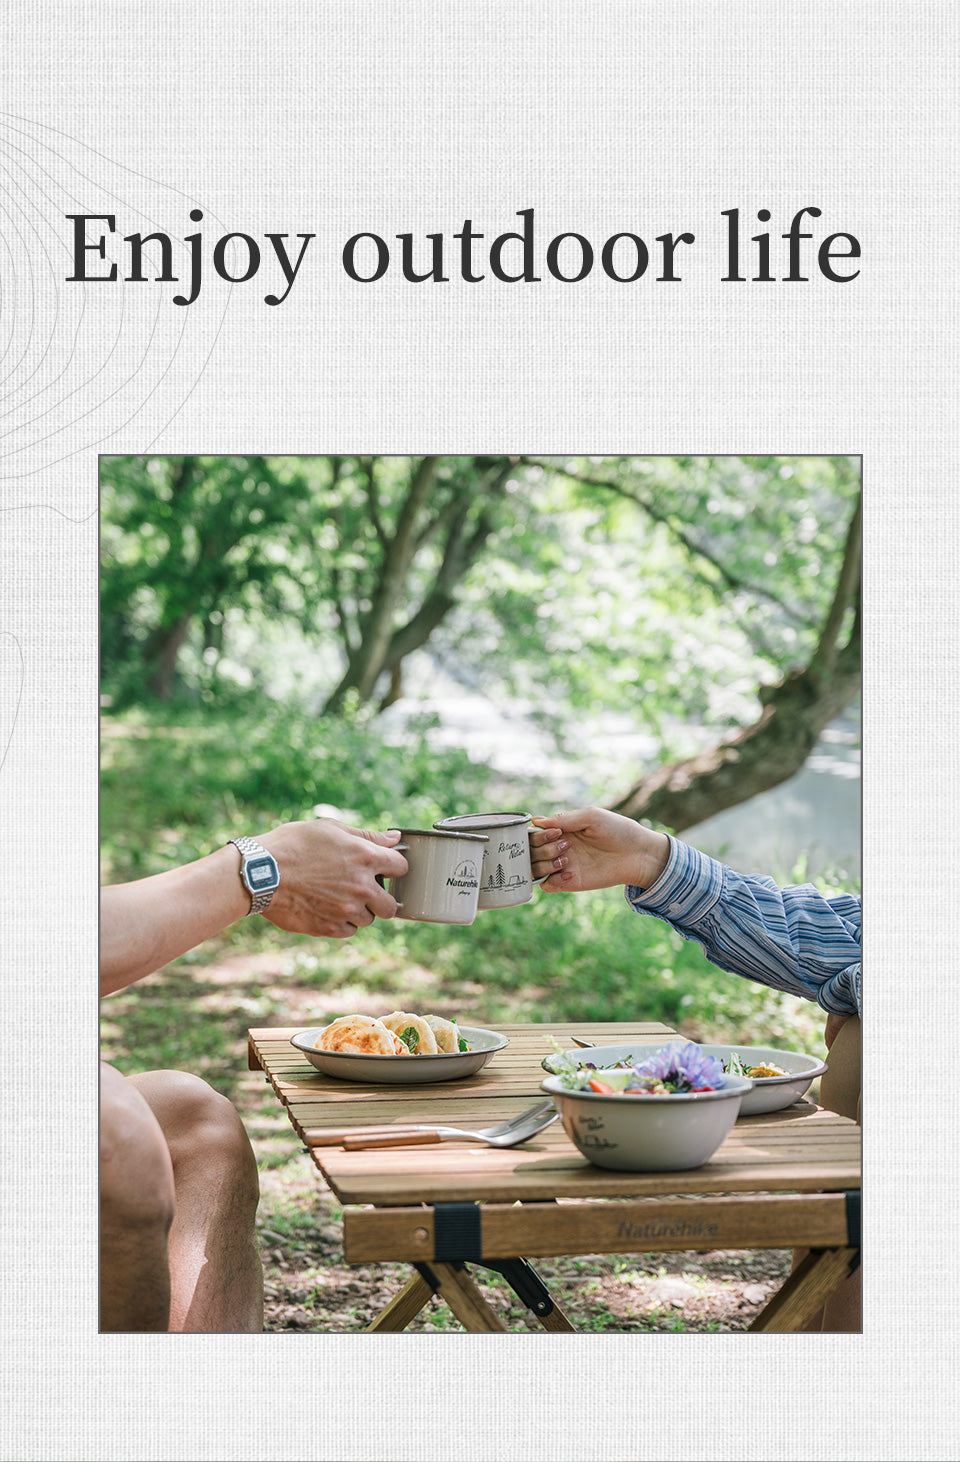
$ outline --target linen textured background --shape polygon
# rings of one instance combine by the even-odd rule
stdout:
[[[4,390],[0,413],[0,802],[5,852],[2,1278],[1,1456],[21,1462],[163,1459],[482,1459],[874,1459],[955,1457],[957,1207],[951,1200],[957,1121],[948,1085],[958,988],[949,954],[956,897],[957,433],[957,7],[944,3],[692,3],[282,3],[15,3],[0,18],[0,286]],[[98,1336],[96,1329],[97,453],[142,452],[862,452],[865,476],[865,885],[867,910],[865,1332],[862,1337],[652,1336]],[[351,283],[339,263],[344,240],[360,231],[453,234],[467,217],[490,240],[534,207],[539,254],[554,235],[695,233],[676,282],[611,283],[596,269],[583,283],[473,284]],[[209,275],[195,306],[173,307],[171,285],[68,284],[69,212],[117,213],[119,234],[161,228],[182,241],[199,206],[207,251],[222,233],[315,232],[287,301],[267,307],[277,270],[231,288]],[[723,283],[724,209],[741,208],[745,237],[763,207],[775,242],[802,206],[821,208],[816,233],[853,232],[864,251],[855,283]],[[898,1077],[916,1061],[933,1080]],[[56,1034],[38,1067],[38,1035]]]

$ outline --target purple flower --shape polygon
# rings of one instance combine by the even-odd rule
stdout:
[[[633,1072],[638,1084],[647,1088],[664,1088],[670,1091],[684,1092],[693,1089],[718,1089],[722,1087],[724,1074],[722,1062],[718,1058],[707,1056],[696,1043],[671,1042],[641,1062],[633,1063]]]

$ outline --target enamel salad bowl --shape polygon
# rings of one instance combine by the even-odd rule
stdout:
[[[742,1098],[752,1089],[750,1079],[725,1075],[717,1090],[662,1094],[601,1093],[590,1090],[570,1090],[559,1076],[547,1076],[540,1085],[553,1099],[567,1135],[584,1157],[596,1166],[623,1171],[672,1171],[696,1168],[712,1157],[737,1120]]]

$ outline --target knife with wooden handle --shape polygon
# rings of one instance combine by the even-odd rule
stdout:
[[[406,1131],[395,1130],[381,1135],[372,1135],[355,1132],[344,1136],[341,1145],[347,1150],[357,1150],[438,1143],[442,1140],[440,1134],[434,1130]]]
[[[438,1136],[432,1132],[423,1133],[423,1129],[399,1126],[383,1127],[357,1127],[346,1129],[327,1129],[313,1138],[310,1146],[337,1146],[344,1145],[349,1141],[352,1146],[355,1141],[400,1138],[406,1141],[431,1140],[439,1140]]]

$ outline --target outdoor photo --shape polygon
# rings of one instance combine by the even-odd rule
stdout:
[[[142,456],[100,457],[101,923],[100,1330],[122,1332],[859,1331],[861,459],[851,456]]]

